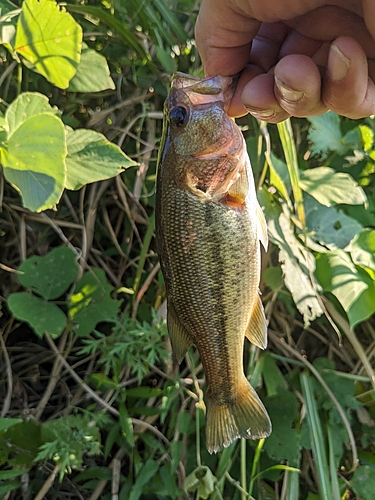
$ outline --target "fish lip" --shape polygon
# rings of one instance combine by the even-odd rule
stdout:
[[[171,85],[172,95],[174,92],[183,92],[190,101],[192,105],[207,104],[213,102],[222,101],[224,104],[224,109],[227,110],[234,94],[238,80],[238,75],[234,76],[222,76],[218,75],[210,77],[202,78],[193,75],[189,75],[181,72],[177,72],[172,76]]]

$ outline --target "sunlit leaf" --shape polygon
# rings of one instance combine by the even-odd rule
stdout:
[[[119,310],[121,304],[121,300],[116,300],[111,297],[111,293],[115,288],[107,283],[104,271],[100,269],[94,269],[93,271],[85,273],[81,279],[76,284],[75,289],[69,300],[69,317],[73,324],[73,328],[78,335],[83,336],[89,334],[95,327],[98,322],[115,318]]]
[[[69,82],[76,72],[80,58],[82,38],[82,29],[70,14],[51,0],[25,0],[22,5],[22,11],[18,21],[16,37],[14,50],[32,64],[38,72],[55,85],[63,89],[68,87]]]
[[[322,204],[328,207],[337,204],[351,204],[356,205],[365,204],[367,200],[366,196],[363,190],[354,180],[349,174],[336,171],[329,167],[318,167],[301,172],[300,177],[300,184],[301,188],[312,196]]]
[[[274,218],[268,221],[268,227],[270,238],[279,248],[279,259],[284,276],[285,285],[290,291],[297,307],[299,311],[303,316],[306,324],[312,321],[323,313],[317,297],[318,293],[316,285],[311,283],[311,277],[315,267],[315,263],[313,255],[302,244],[296,237],[294,233],[294,229],[290,219],[290,214],[285,206],[284,211],[278,218]]]
[[[66,159],[67,173],[66,187],[73,190],[81,188],[85,184],[109,178],[115,176],[126,168],[137,164],[126,156],[118,146],[109,142],[103,135],[94,131],[86,129],[81,129],[75,130],[67,129],[67,141],[68,155]]]
[[[312,155],[317,156],[317,155],[324,159],[328,156],[329,152],[336,152],[339,154],[345,154],[346,148],[342,142],[342,134],[340,128],[340,121],[339,116],[331,111],[326,112],[328,113],[321,115],[308,118],[311,124],[308,134],[308,138],[311,143],[311,151]]]
[[[348,316],[349,321],[352,328],[357,324],[371,316],[375,311],[375,282],[368,273],[360,268],[355,266],[347,253],[341,250],[325,253],[317,256],[317,266],[315,274],[319,282],[325,291],[331,292],[339,301]]]
[[[357,234],[351,243],[350,248],[350,253],[354,263],[359,266],[366,268],[369,270],[375,271],[375,231],[371,229],[367,228]]]
[[[107,89],[115,89],[115,85],[111,77],[106,58],[94,50],[89,48],[83,42],[82,47],[81,58],[74,77],[70,81],[67,90],[70,92],[98,92]],[[95,78],[93,78],[93,68],[95,68]]]
[[[63,124],[59,118],[49,113],[42,113],[28,118],[12,133],[8,134],[7,149],[0,149],[0,157],[6,179],[20,192],[25,207],[33,211],[39,211],[54,207],[60,199],[65,183],[65,158],[66,154],[65,135]]]

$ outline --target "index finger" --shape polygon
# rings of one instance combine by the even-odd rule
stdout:
[[[207,76],[213,76],[217,74],[224,76],[234,75],[242,70],[248,62],[252,40],[255,36],[260,26],[260,22],[250,17],[243,12],[235,9],[234,5],[229,0],[203,0],[197,20],[196,25],[195,32],[197,47],[202,59],[203,65]]]

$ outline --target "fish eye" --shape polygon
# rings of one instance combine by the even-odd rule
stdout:
[[[172,109],[169,115],[170,122],[173,127],[175,127],[179,128],[183,127],[187,124],[189,116],[188,114],[188,110],[184,107],[180,106],[176,106],[176,107]]]

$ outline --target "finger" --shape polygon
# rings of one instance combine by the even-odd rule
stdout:
[[[339,37],[331,46],[328,58],[328,63],[327,73],[323,81],[323,100],[327,107],[333,111],[344,116],[354,119],[370,116],[375,113],[375,87],[374,82],[369,76],[369,67],[370,69],[370,76],[375,76],[372,72],[374,68],[374,64],[371,60],[369,65],[363,48],[353,39],[346,37]]]
[[[244,106],[242,99],[242,94],[245,86],[252,80],[257,76],[263,73],[262,68],[254,65],[247,65],[241,73],[237,84],[235,93],[231,101],[228,111],[229,116],[234,117],[240,117],[245,115],[249,112]]]
[[[274,93],[274,77],[272,73],[268,73],[266,74],[261,74],[253,78],[244,88],[242,92],[242,101],[247,110],[257,119],[267,121],[271,123],[277,123],[286,119],[289,115],[279,104]]]
[[[203,0],[196,23],[195,34],[197,46],[201,56],[206,75],[211,76],[218,74],[225,76],[229,76],[240,72],[248,62],[252,40],[256,34],[261,23],[241,12],[235,10],[230,1],[226,0]]]
[[[274,70],[275,82],[275,95],[280,107],[292,116],[301,117],[311,116],[321,114],[327,111],[327,107],[323,102],[321,98],[321,76],[318,67],[309,56],[298,54],[286,56],[278,62]]]
[[[284,41],[288,34],[289,29],[285,24],[280,22],[281,23],[262,23],[252,43],[250,55],[250,62],[262,68],[266,73],[276,64],[279,57],[279,53]]]

